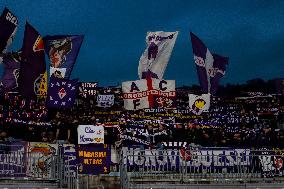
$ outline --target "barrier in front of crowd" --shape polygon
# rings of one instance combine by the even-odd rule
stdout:
[[[189,150],[178,150],[174,149],[160,150],[149,150],[151,149],[142,150],[138,148],[128,149],[121,151],[120,168],[121,184],[122,188],[141,188],[149,186],[149,184],[157,183],[157,184],[161,189],[164,184],[165,188],[170,184],[180,184],[184,185],[189,184],[214,183],[241,183],[262,182],[270,180],[278,180],[278,182],[284,182],[283,157],[282,152],[277,153],[277,152],[269,150],[263,150],[255,151],[247,149],[213,148],[208,148]]]
[[[256,150],[228,148],[198,148],[185,150],[184,148],[180,149],[166,149],[162,150],[154,149],[144,149],[140,147],[123,147],[118,156],[116,151],[113,149],[111,155],[118,158],[112,158],[112,164],[119,165],[119,174],[113,174],[119,176],[122,188],[134,188],[138,186],[145,186],[150,183],[154,183],[177,184],[199,183],[210,182],[218,183],[223,182],[229,183],[242,182],[253,182],[271,179],[277,179],[281,183],[284,175],[284,169],[283,165],[284,155],[283,151],[264,149]],[[43,180],[55,180],[61,188],[67,188],[72,189],[79,188],[79,184],[89,186],[89,183],[83,183],[90,179],[83,179],[82,175],[78,174],[78,164],[76,158],[76,150],[75,145],[63,145],[40,143],[30,143],[24,142],[19,144],[7,145],[0,145],[0,177],[18,177],[35,178]],[[111,168],[112,172],[115,169]]]
[[[4,143],[0,144],[0,178],[8,180],[16,180],[20,181],[21,179],[26,180],[49,181],[47,182],[53,181],[57,183],[59,187],[64,188],[75,189],[77,182],[77,173],[75,168],[70,163],[70,156],[64,155],[63,151],[63,147],[56,144],[36,143],[18,142],[6,144]]]

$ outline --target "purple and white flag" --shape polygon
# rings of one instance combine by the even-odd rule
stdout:
[[[138,74],[140,79],[144,79],[148,77],[159,79],[162,79],[169,60],[171,54],[178,34],[178,32],[167,32],[159,31],[157,32],[148,32],[146,38],[147,47],[140,59],[138,69]]]
[[[78,86],[78,79],[72,80],[62,79],[54,77],[51,77],[50,80],[50,85],[48,91],[48,98],[46,102],[46,104],[48,107],[59,108],[71,108],[73,105],[77,94]]]
[[[208,93],[215,94],[217,90],[218,84],[220,79],[225,73],[226,66],[228,63],[228,59],[227,57],[223,57],[215,54],[211,54],[211,53],[204,43],[195,35],[192,33],[190,33],[193,51],[194,56],[194,60],[196,65],[198,76],[201,88],[204,93]]]

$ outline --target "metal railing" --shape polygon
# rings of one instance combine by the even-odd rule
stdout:
[[[252,183],[263,182],[272,180],[283,183],[284,181],[284,164],[283,166],[284,155],[280,154],[276,154],[272,151],[254,151],[243,149],[242,150],[230,152],[222,151],[218,152],[218,150],[212,151],[191,150],[182,152],[178,150],[140,150],[124,151],[121,153],[120,172],[121,188],[137,188],[137,186],[142,188],[148,186],[153,183],[159,183],[159,186],[173,184],[177,184],[182,185],[186,184],[215,183]]]
[[[18,150],[10,150],[13,148],[20,148],[24,146],[16,146],[1,144],[0,153],[0,178],[8,180],[8,179],[25,180],[37,180],[42,182],[45,181],[51,181],[58,182],[58,187],[63,188],[74,189],[78,188],[77,166],[71,165],[70,166],[69,161],[64,161],[70,157],[64,157],[60,147],[58,149],[58,154],[49,154],[48,152],[44,152],[36,153]]]

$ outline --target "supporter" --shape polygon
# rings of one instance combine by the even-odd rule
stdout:
[[[69,129],[68,124],[66,120],[63,121],[65,122],[58,121],[56,125],[56,131],[55,140],[52,142],[60,144],[69,143],[70,139],[70,127]]]

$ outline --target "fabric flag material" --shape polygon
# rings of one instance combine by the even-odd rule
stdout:
[[[78,79],[70,80],[57,78],[55,77],[51,77],[50,79],[50,83],[48,91],[48,97],[46,103],[47,107],[56,108],[71,108],[73,105],[77,94],[78,86]]]
[[[140,80],[123,82],[122,84],[122,88],[124,103],[124,108],[127,110],[135,110],[149,108],[155,108],[155,104],[156,104],[155,100],[157,100],[157,97],[161,97],[168,98],[170,99],[175,97],[176,96],[175,85],[175,81],[173,80],[168,80],[148,79],[146,80],[144,79]],[[163,107],[165,107],[166,103],[165,102]]]
[[[10,91],[18,87],[18,80],[20,68],[20,53],[7,53],[9,54],[5,54],[5,55],[3,58],[4,72],[2,78],[2,83],[4,91]]]
[[[110,107],[114,105],[114,95],[98,95],[97,98],[97,106],[100,107]]]
[[[217,91],[220,79],[225,75],[226,69],[227,64],[228,66],[229,59],[228,57],[224,57],[216,54],[213,54],[214,60],[213,65],[213,69],[209,72],[210,76],[210,84],[211,86],[210,93],[214,95]]]
[[[98,82],[81,82],[79,85],[79,96],[84,97],[82,98],[86,98],[91,97],[92,99],[95,95],[96,97],[97,92],[98,88],[97,90]]]
[[[210,106],[210,94],[205,94],[199,95],[189,94],[189,107],[192,112],[197,115],[199,115],[203,112],[205,112],[209,110]]]
[[[65,68],[66,70],[65,77],[63,78],[69,79],[71,73],[77,57],[84,37],[83,35],[59,35],[55,36],[48,36],[44,37],[45,49],[47,54],[48,54],[50,61],[50,67],[59,68]]]
[[[86,174],[90,175],[90,174],[94,175],[103,174],[107,174],[110,172],[111,158],[111,149],[109,145],[105,144],[93,144],[85,145],[87,144],[83,145],[78,145],[76,150],[77,154],[77,156],[78,174]]]
[[[50,67],[50,75],[58,78],[65,78],[66,68],[58,68]]]
[[[93,143],[96,144],[100,144],[98,143],[104,144],[104,126],[100,125],[95,125],[97,126],[91,125],[79,125],[77,129],[78,137],[78,144],[89,144]]]
[[[7,8],[6,7],[3,11],[1,16],[0,17],[0,51],[1,53],[6,51],[7,47],[11,44],[16,33],[18,24],[18,18]]]
[[[140,59],[138,69],[138,74],[140,79],[144,79],[148,77],[159,79],[162,79],[169,60],[176,40],[178,34],[177,30],[176,32],[167,32],[160,31],[156,32],[148,32],[146,38],[147,47]]]
[[[217,92],[218,84],[220,79],[225,73],[226,66],[228,63],[228,58],[220,56],[221,55],[212,54],[206,46],[195,34],[191,33],[190,33],[193,51],[195,64],[196,64],[197,72],[201,88],[204,93],[209,93],[214,94]]]
[[[22,51],[22,59],[20,68],[19,81],[19,93],[25,97],[46,97],[47,93],[47,76],[44,49],[43,41],[41,35],[27,22],[25,26],[25,30]]]

